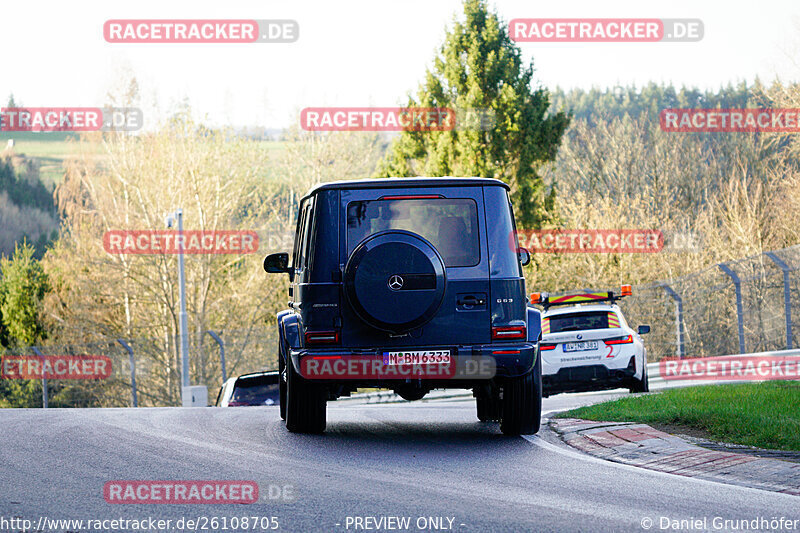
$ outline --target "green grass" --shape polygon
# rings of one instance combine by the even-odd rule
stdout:
[[[74,155],[82,150],[93,149],[98,157],[104,157],[105,155],[100,145],[93,145],[86,143],[79,148],[79,134],[70,132],[0,132],[0,152],[4,151],[8,139],[15,139],[15,145],[14,152],[37,161],[40,165],[40,175],[43,183],[57,185],[62,181],[64,174],[64,162],[69,156]],[[256,141],[263,149],[267,150],[270,160],[277,162],[286,150],[287,143],[280,141]],[[275,172],[275,178],[281,177],[273,170],[274,166],[270,166],[271,171]]]
[[[623,421],[680,426],[699,430],[714,440],[771,449],[800,451],[800,382],[784,381],[775,381],[752,384],[712,385],[672,389],[649,395],[636,395],[573,410],[557,416],[602,421]]]
[[[15,152],[19,154],[24,154],[30,157],[56,159],[62,160],[75,150],[75,145],[78,141],[77,135],[69,133],[57,132],[4,132],[0,134],[0,150],[4,149],[8,139],[14,139],[15,143]]]
[[[70,139],[79,139],[79,133],[71,132],[41,132],[19,131],[5,131],[0,133],[0,140],[15,139],[16,141],[31,140],[54,142],[63,141]]]
[[[63,161],[70,155],[75,153],[78,140],[78,134],[66,132],[1,132],[0,137],[0,151],[4,150],[8,139],[14,139],[15,143],[14,152],[37,161],[40,166],[40,177],[45,184],[58,184],[64,177]]]
[[[286,149],[289,143],[285,141],[260,140],[256,141],[260,146],[269,152],[270,157],[276,157],[281,155]]]

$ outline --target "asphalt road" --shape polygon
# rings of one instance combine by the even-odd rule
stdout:
[[[496,424],[478,423],[473,401],[438,401],[380,405],[328,404],[328,431],[322,436],[288,434],[275,407],[184,409],[180,408],[0,410],[0,525],[2,530],[15,530],[1,520],[19,516],[39,525],[39,519],[165,519],[258,516],[277,517],[280,531],[376,531],[371,521],[356,527],[355,517],[410,517],[410,531],[432,531],[430,517],[443,517],[441,525],[457,532],[496,531],[645,531],[643,524],[655,531],[734,531],[733,527],[716,528],[714,519],[800,518],[800,498],[651,472],[589,458],[542,437],[524,438],[503,437]],[[104,500],[103,485],[110,480],[166,480],[251,480],[258,481],[263,500],[249,505],[216,504],[109,504]],[[545,412],[602,399],[609,395],[561,395],[545,400]],[[289,500],[269,499],[269,488],[291,486],[295,494]],[[662,528],[666,520],[691,519],[707,521],[679,524],[687,527]],[[64,531],[65,527],[41,526],[41,530]]]

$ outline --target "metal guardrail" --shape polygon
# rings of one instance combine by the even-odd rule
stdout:
[[[788,350],[800,348],[797,332],[800,327],[800,258],[800,244],[708,266],[704,269],[676,278],[633,286],[633,296],[618,303],[629,320],[641,324],[649,324],[653,327],[647,339],[649,353],[655,359],[661,360],[667,357],[708,357],[723,353],[747,353],[771,350]]]
[[[30,367],[41,385],[43,407],[84,407],[95,406],[112,407],[181,405],[181,366],[176,355],[180,340],[177,335],[170,338],[138,337],[106,339],[88,343],[56,344],[42,344],[35,346],[0,347],[0,364],[8,358],[52,358],[69,357],[77,360],[98,357],[108,358],[111,370],[109,375],[98,378],[60,377],[50,371],[43,373],[38,370],[46,367],[44,363]],[[277,344],[276,330],[260,328],[219,332],[208,330],[209,336],[191,336],[190,343],[192,357],[191,381],[195,385],[207,386],[214,394],[230,373],[236,375],[270,368],[264,366],[264,355]],[[0,380],[11,379],[33,380],[33,377],[8,376],[0,371]],[[217,380],[221,371],[222,381]]]

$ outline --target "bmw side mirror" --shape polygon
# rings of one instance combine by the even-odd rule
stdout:
[[[642,335],[649,333],[651,329],[649,325],[639,325],[637,329],[637,334]]]
[[[288,265],[289,259],[289,254],[284,252],[279,253],[275,253],[267,255],[264,260],[263,265],[264,270],[268,273],[289,273],[290,269]]]
[[[530,257],[530,252],[525,248],[519,248],[518,250],[518,254],[519,260],[522,266],[524,266],[530,263],[531,255]]]

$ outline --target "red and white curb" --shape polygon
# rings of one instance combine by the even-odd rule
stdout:
[[[691,444],[680,438],[663,432],[644,424],[630,424],[615,422],[599,422],[576,419],[550,419],[550,426],[567,444],[586,453],[599,458],[661,472],[800,496],[800,464],[776,459],[770,459],[735,453],[710,450]]]

